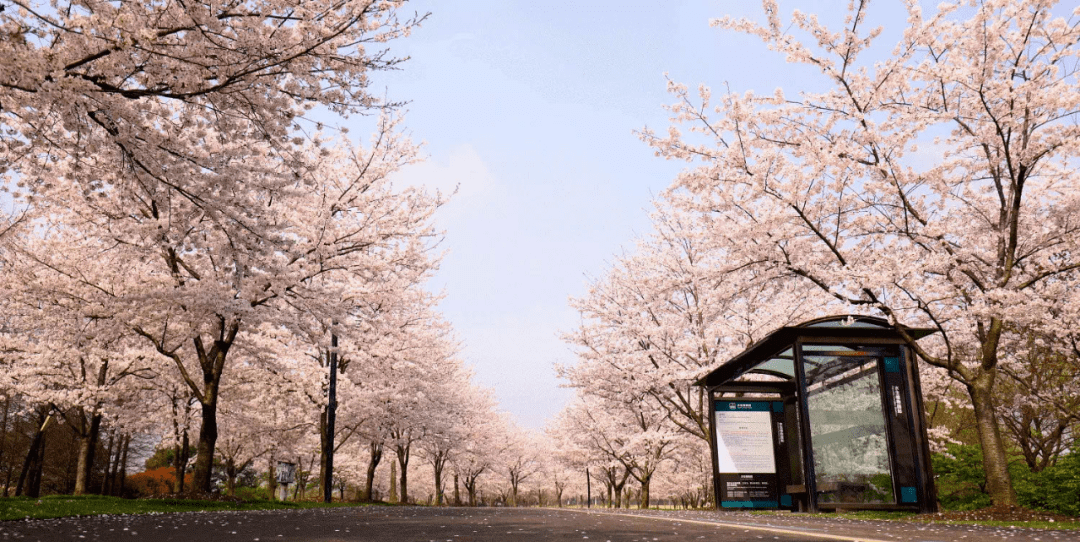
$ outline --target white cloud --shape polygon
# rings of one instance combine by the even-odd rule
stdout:
[[[400,185],[421,187],[450,197],[450,204],[440,213],[441,221],[454,221],[455,217],[474,212],[490,203],[492,199],[503,192],[497,180],[472,144],[465,143],[453,147],[443,156],[431,156],[425,161],[410,165],[402,169],[394,178],[394,182]]]

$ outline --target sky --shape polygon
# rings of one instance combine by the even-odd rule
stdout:
[[[407,11],[431,14],[412,35],[391,45],[392,52],[411,57],[398,72],[377,74],[372,90],[393,100],[407,100],[405,123],[414,140],[423,142],[426,161],[403,169],[398,181],[456,193],[437,218],[446,255],[430,287],[446,294],[439,307],[462,341],[462,358],[475,370],[477,384],[492,388],[503,409],[511,413],[522,427],[539,429],[573,397],[572,390],[561,388],[553,367],[574,362],[573,350],[559,336],[576,328],[580,318],[567,301],[586,294],[589,282],[602,277],[616,255],[632,249],[635,238],[649,233],[651,202],[686,165],[659,159],[634,133],[646,126],[663,132],[669,124],[664,105],[671,102],[666,77],[695,89],[702,82],[719,94],[726,85],[731,91],[769,93],[781,86],[787,93],[820,89],[821,77],[808,68],[789,65],[753,38],[710,27],[708,20],[726,15],[760,17],[761,5],[747,1],[566,1],[460,0],[453,2],[410,1]],[[900,2],[884,0],[871,7],[871,25],[886,25],[885,42],[891,48],[905,18]],[[781,4],[786,18],[791,6],[822,15],[822,20],[842,22],[843,1],[802,0]]]

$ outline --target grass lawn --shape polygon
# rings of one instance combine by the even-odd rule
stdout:
[[[240,502],[177,499],[128,499],[91,495],[82,496],[54,495],[36,499],[21,497],[0,498],[0,521],[30,518],[38,519],[77,516],[85,516],[111,514],[135,514],[192,511],[293,509],[327,507],[358,506],[358,503],[340,502],[329,504],[310,502],[252,501]]]
[[[1080,518],[1050,521],[1037,519],[1028,521],[1020,520],[991,520],[987,519],[973,520],[950,519],[920,514],[914,512],[894,511],[851,511],[849,512],[806,514],[813,517],[832,518],[842,518],[862,520],[879,520],[917,522],[939,524],[966,525],[973,525],[1002,528],[1023,528],[1065,530],[1080,530]],[[755,515],[787,515],[791,512],[761,511],[751,511]]]
[[[963,520],[941,519],[909,512],[859,511],[841,513],[837,516],[854,519],[875,520],[894,520],[943,524],[968,525],[978,525],[991,527],[1008,528],[1012,527],[1025,528],[1064,530],[1075,530],[1080,529],[1080,519],[1065,521],[1056,521],[1034,520],[1029,521],[1013,520],[1009,521],[997,520]]]

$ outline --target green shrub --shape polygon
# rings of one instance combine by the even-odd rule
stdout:
[[[1028,508],[1048,511],[1065,515],[1080,516],[1080,450],[1075,450],[1071,453],[1059,458],[1055,465],[1048,467],[1039,473],[1031,473],[1024,462],[1015,462],[1010,468],[1019,503]]]
[[[237,487],[235,490],[235,496],[245,501],[267,501],[271,500],[268,488],[248,487]]]
[[[1080,517],[1080,450],[1075,450],[1070,454],[1060,457],[1056,464],[1039,472],[1032,472],[1024,461],[1018,458],[1010,461],[1009,469],[1019,504],[1026,508]],[[934,453],[933,460],[939,502],[943,510],[971,510],[991,506],[991,501],[985,490],[985,476],[982,464],[982,454],[978,445],[950,445],[948,451],[953,457]]]
[[[948,445],[948,452],[952,457],[938,453],[933,454],[932,461],[939,504],[943,510],[972,510],[990,506],[991,500],[985,489],[985,475],[982,465],[982,450],[976,445]]]

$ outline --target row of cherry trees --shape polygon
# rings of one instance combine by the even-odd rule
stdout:
[[[657,200],[653,234],[615,262],[574,305],[582,315],[581,325],[566,336],[578,353],[578,361],[561,372],[580,397],[558,420],[574,443],[639,481],[643,506],[657,472],[664,472],[683,441],[694,441],[700,455],[707,453],[707,410],[702,393],[692,382],[772,329],[827,314],[864,313],[909,326],[935,328],[937,335],[909,345],[917,352],[940,443],[957,436],[957,419],[967,419],[983,453],[987,492],[998,505],[1017,502],[1007,467],[1011,449],[1040,469],[1073,447],[1080,417],[1077,371],[1080,280],[1080,162],[1080,11],[1049,0],[992,0],[941,4],[934,14],[924,14],[919,2],[906,2],[907,25],[888,55],[881,54],[880,29],[867,28],[867,2],[852,2],[842,28],[831,29],[812,15],[795,11],[788,24],[775,0],[764,1],[764,22],[726,18],[713,21],[714,26],[756,37],[791,63],[806,65],[820,75],[815,92],[725,93],[716,99],[704,85],[695,93],[672,81],[671,127],[661,133],[646,129],[639,135],[659,156],[689,165]]]
[[[436,311],[436,298],[422,287],[439,262],[433,216],[443,197],[391,184],[393,172],[417,159],[417,148],[402,132],[396,106],[368,92],[373,73],[398,67],[385,44],[408,34],[424,17],[407,15],[399,0],[263,0],[232,2],[75,1],[55,3],[15,0],[0,7],[0,119],[0,172],[7,200],[0,244],[0,311],[2,315],[0,390],[8,403],[67,425],[80,443],[74,493],[88,493],[103,429],[161,436],[165,446],[174,446],[178,487],[184,484],[190,445],[194,448],[192,491],[210,492],[215,461],[223,467],[230,492],[239,473],[259,460],[272,472],[277,460],[305,462],[327,425],[327,363],[334,348],[341,361],[335,446],[341,454],[339,471],[371,497],[374,474],[384,451],[392,452],[399,466],[400,500],[408,500],[409,459],[418,454],[433,465],[437,492],[450,470],[475,481],[490,465],[496,410],[487,392],[476,387],[460,359],[452,330]],[[370,139],[358,144],[343,130],[324,127],[351,117],[373,130]],[[40,441],[44,425],[30,439]]]
[[[442,197],[390,184],[394,171],[416,159],[417,149],[402,133],[395,105],[367,91],[373,73],[399,66],[385,45],[409,33],[424,17],[404,16],[403,2],[394,0],[205,2],[179,4],[129,1],[52,3],[16,0],[0,11],[3,63],[0,67],[0,166],[8,213],[0,230],[1,389],[6,399],[2,447],[9,463],[26,456],[19,478],[43,470],[44,435],[63,424],[78,447],[72,492],[95,491],[104,434],[159,435],[173,450],[176,490],[211,491],[216,463],[229,493],[253,465],[272,479],[278,461],[293,462],[307,478],[326,465],[327,387],[327,366],[336,335],[341,368],[335,441],[338,477],[359,487],[362,498],[412,499],[408,474],[421,458],[424,490],[441,503],[452,478],[457,500],[517,503],[555,501],[583,475],[558,471],[551,448],[498,416],[488,393],[473,386],[456,353],[456,341],[422,284],[439,264],[431,218]],[[374,133],[363,145],[324,124],[352,116]],[[376,470],[392,461],[393,492]],[[194,460],[192,487],[185,487],[185,471]]]
[[[796,282],[757,281],[752,270],[728,270],[722,252],[706,242],[706,232],[689,215],[660,200],[653,215],[655,233],[639,241],[634,251],[617,259],[606,275],[593,283],[587,295],[572,302],[583,318],[581,326],[564,337],[578,352],[576,363],[560,368],[561,377],[576,391],[576,399],[562,411],[548,431],[569,458],[574,457],[580,470],[591,465],[604,489],[613,488],[617,506],[619,492],[636,487],[639,507],[648,507],[655,497],[688,506],[701,506],[711,499],[707,394],[692,382],[779,326],[798,323],[833,305],[829,298]]]

